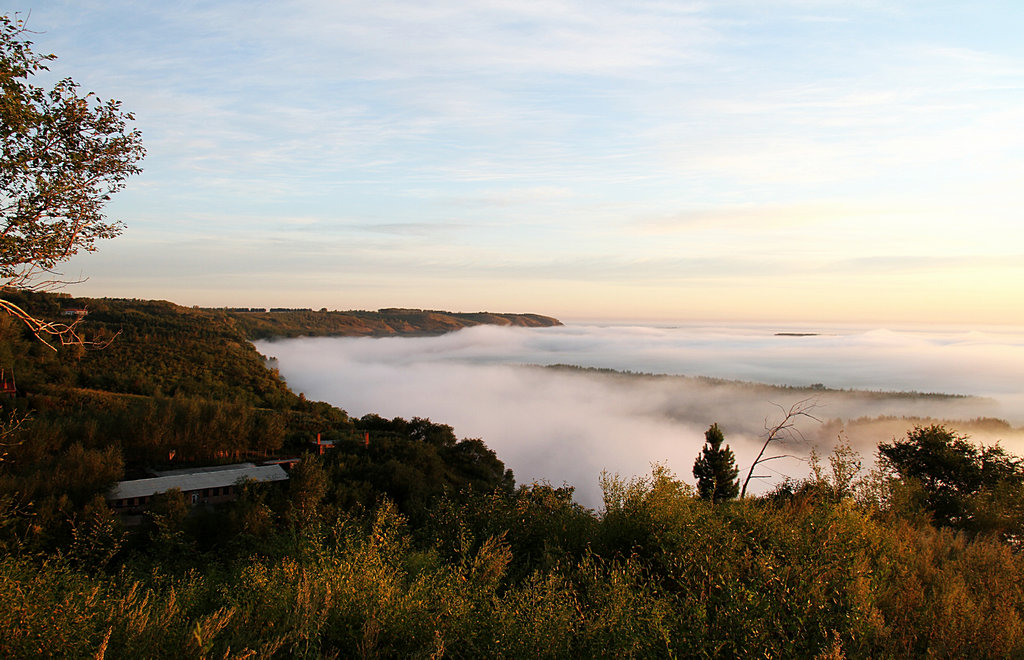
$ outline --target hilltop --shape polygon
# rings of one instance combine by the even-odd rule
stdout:
[[[250,340],[283,337],[314,336],[368,336],[377,337],[402,335],[421,336],[438,335],[481,324],[527,327],[549,327],[563,325],[555,318],[533,314],[517,314],[482,312],[470,313],[398,308],[388,308],[376,311],[280,310],[253,311],[229,310],[207,310],[213,313],[224,314],[234,322]]]
[[[31,313],[47,319],[59,319],[76,310],[87,312],[78,329],[85,340],[104,343],[117,336],[104,351],[71,346],[55,354],[24,334],[24,328],[7,316],[0,323],[0,346],[0,365],[14,371],[22,389],[41,391],[58,384],[116,393],[152,396],[193,396],[246,403],[260,407],[288,407],[296,397],[276,374],[265,367],[264,360],[250,340],[306,336],[421,336],[438,335],[481,324],[544,327],[562,325],[557,319],[533,314],[459,313],[410,309],[384,309],[377,311],[325,311],[297,310],[246,312],[235,310],[187,307],[164,301],[104,298],[78,298],[65,295],[10,291],[4,296]]]
[[[145,477],[150,471],[306,454],[317,438],[335,448],[330,468],[336,496],[348,506],[371,506],[385,495],[407,514],[422,512],[428,501],[444,492],[473,486],[485,490],[514,483],[500,460],[478,439],[457,439],[451,427],[424,419],[350,418],[344,410],[294,393],[249,340],[257,332],[242,321],[261,321],[262,316],[186,307],[163,301],[86,298],[8,290],[4,297],[37,317],[60,320],[83,314],[77,334],[106,348],[71,345],[52,350],[33,338],[23,325],[10,316],[0,316],[0,367],[16,386],[15,397],[0,399],[0,420],[27,419],[22,428],[24,442],[4,445],[0,436],[0,454],[7,450],[0,479],[0,501],[32,502],[33,511],[52,522],[40,525],[31,547],[58,548],[67,525],[59,522],[80,515],[83,506],[104,493],[116,480]],[[381,333],[437,333],[447,314],[387,309],[379,313],[361,312],[365,326]],[[292,311],[267,313],[284,335],[337,333],[338,324],[304,322],[305,318],[338,321],[346,314]],[[528,316],[475,314],[446,322],[453,329],[494,319],[509,324],[539,322]]]

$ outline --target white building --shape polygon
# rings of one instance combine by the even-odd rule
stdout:
[[[288,476],[280,464],[262,465],[258,466],[251,463],[226,465],[158,472],[156,477],[118,482],[107,494],[107,500],[114,509],[124,513],[136,513],[148,507],[154,495],[174,489],[180,490],[188,502],[194,505],[204,503],[219,503],[235,500],[239,484],[249,480],[257,482],[278,482],[287,480]]]

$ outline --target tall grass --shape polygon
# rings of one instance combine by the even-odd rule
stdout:
[[[311,526],[278,543],[281,553],[215,561],[206,555],[191,568],[170,569],[158,560],[134,558],[111,574],[70,559],[0,556],[0,657],[218,658],[273,657],[289,658],[664,657],[729,658],[1024,657],[1024,566],[1016,549],[996,539],[967,537],[898,516],[878,516],[847,499],[806,497],[777,502],[747,501],[713,505],[693,497],[690,489],[660,468],[648,478],[631,481],[606,478],[605,510],[584,525],[570,500],[543,492],[484,497],[474,505],[450,506],[434,520],[446,528],[410,530],[392,505],[384,504],[367,520],[342,520]]]

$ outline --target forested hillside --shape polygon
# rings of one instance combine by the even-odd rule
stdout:
[[[0,317],[0,366],[17,381],[17,396],[2,400],[4,457],[0,468],[0,656],[11,657],[323,658],[328,657],[686,657],[733,658],[1019,657],[1024,655],[1024,564],[1019,560],[1024,521],[1024,467],[1019,459],[939,426],[910,428],[905,439],[879,438],[882,468],[868,475],[848,445],[813,461],[810,480],[784,483],[762,498],[707,500],[666,467],[655,466],[649,477],[629,480],[606,474],[602,510],[590,511],[573,502],[573,487],[516,483],[482,439],[457,439],[454,428],[424,419],[351,418],[342,410],[293,394],[245,338],[254,334],[230,314],[149,301],[85,300],[49,295],[11,294],[11,299],[41,316],[58,316],[66,309],[89,309],[78,330],[87,340],[114,341],[101,350],[78,345],[49,350],[10,317]],[[243,484],[237,500],[216,506],[189,506],[177,490],[155,498],[140,526],[127,527],[102,496],[116,480],[164,468],[283,456],[301,457],[285,485]],[[319,455],[316,435],[334,447]]]
[[[147,476],[153,470],[307,455],[317,439],[334,447],[323,468],[336,477],[332,491],[345,506],[371,507],[386,495],[405,512],[421,512],[431,498],[450,489],[512,487],[512,475],[479,439],[458,440],[450,427],[425,420],[350,419],[343,410],[293,394],[228,316],[155,301],[75,299],[64,296],[8,292],[7,298],[39,317],[58,318],[67,310],[89,310],[76,329],[85,340],[103,346],[73,345],[52,349],[38,341],[12,317],[0,316],[0,366],[17,387],[17,397],[0,400],[9,427],[18,424],[17,440],[9,439],[0,479],[0,496],[12,509],[25,512],[11,527],[29,547],[55,551],[74,530],[72,522],[89,506],[97,510],[106,491],[117,480]]]
[[[548,327],[562,325],[557,319],[533,314],[498,314],[486,312],[462,313],[428,310],[391,308],[377,311],[333,311],[323,310],[249,311],[223,310],[237,325],[249,339],[307,336],[382,336],[407,335],[437,335],[480,324],[529,327]]]

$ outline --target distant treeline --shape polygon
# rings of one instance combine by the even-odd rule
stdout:
[[[932,392],[872,390],[828,387],[821,383],[816,383],[804,386],[771,384],[706,376],[697,376],[644,372],[597,367],[589,367],[567,364],[555,364],[542,367],[551,370],[602,376],[610,378],[620,377],[675,381],[681,383],[694,382],[713,387],[758,389],[775,394],[789,392],[799,396],[809,397],[829,393],[845,393],[868,399],[875,398],[928,399],[967,399],[969,395]]]
[[[481,324],[529,327],[548,327],[562,325],[557,319],[534,314],[510,314],[483,312],[467,313],[430,310],[389,308],[376,311],[335,311],[287,310],[273,309],[269,311],[225,312],[249,339],[262,339],[307,336],[372,336],[376,337],[401,335],[422,336],[438,335]]]
[[[312,311],[312,308],[292,308],[272,307],[274,308],[258,307],[249,308],[243,307],[225,307],[221,308],[199,308],[209,311],[215,311],[238,312],[244,313],[257,312],[303,312]]]

